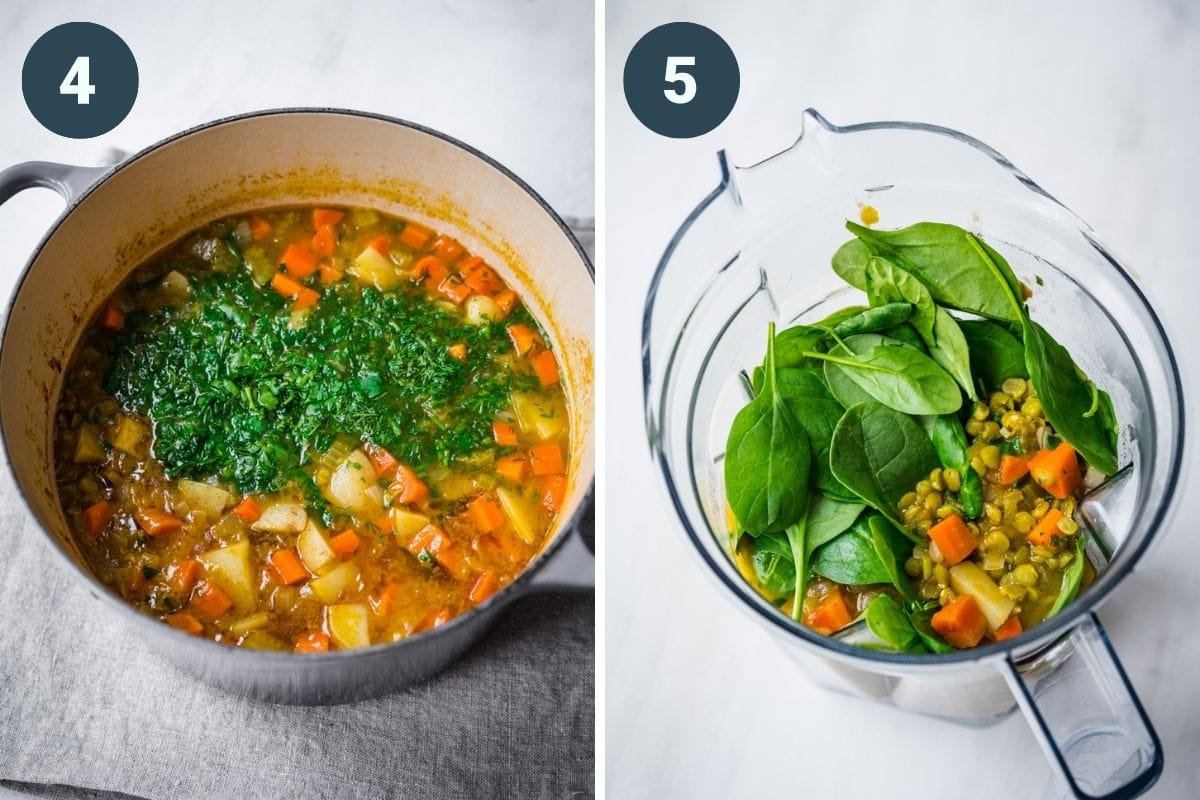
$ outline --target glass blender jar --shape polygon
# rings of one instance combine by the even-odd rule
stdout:
[[[880,122],[837,127],[809,108],[799,138],[785,150],[748,166],[734,166],[723,151],[717,154],[719,183],[682,222],[657,266],[645,304],[642,344],[645,412],[650,442],[678,518],[702,560],[734,602],[762,625],[819,684],[841,692],[972,725],[987,725],[1020,706],[1065,786],[1077,798],[1130,798],[1148,789],[1163,770],[1162,746],[1095,613],[1136,565],[1169,518],[1184,462],[1184,403],[1178,365],[1162,325],[1131,275],[1082,221],[989,146],[954,130],[916,123]],[[943,655],[891,653],[856,647],[854,627],[834,637],[821,636],[778,612],[741,577],[728,554],[722,460],[730,422],[747,400],[739,375],[762,361],[762,339],[769,320],[780,327],[813,320],[857,299],[828,266],[831,255],[850,236],[841,223],[865,203],[875,207],[887,229],[933,219],[975,230],[1005,254],[1021,281],[1036,287],[1030,310],[1113,399],[1120,425],[1120,472],[1081,502],[1078,520],[1089,528],[1089,556],[1100,569],[1096,580],[1063,612],[1011,640]]]

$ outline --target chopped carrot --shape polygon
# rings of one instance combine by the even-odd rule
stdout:
[[[319,229],[326,226],[333,226],[338,224],[344,216],[344,212],[332,209],[317,208],[312,210],[312,221],[314,229]]]
[[[181,612],[167,615],[164,620],[171,626],[175,628],[191,635],[200,635],[203,631],[203,625],[191,614]]]
[[[392,492],[396,502],[407,504],[419,502],[428,496],[428,487],[411,468],[403,464],[398,464],[395,479],[389,488]]]
[[[371,464],[378,476],[389,478],[396,472],[399,463],[391,453],[386,449],[377,445],[369,444],[365,447],[365,451]]]
[[[305,288],[302,284],[283,273],[277,273],[272,277],[271,284],[272,288],[279,294],[286,298],[296,298]]]
[[[562,453],[559,444],[553,441],[547,441],[532,446],[529,450],[529,460],[533,475],[542,475],[561,474],[565,472]]]
[[[446,263],[453,263],[457,261],[465,255],[465,248],[458,241],[446,236],[441,236],[434,242],[433,249],[434,253]]]
[[[495,573],[491,571],[486,571],[480,574],[470,591],[469,598],[473,604],[477,605],[481,604],[493,595],[499,588],[499,580]]]
[[[1012,484],[1027,474],[1029,470],[1028,459],[1024,456],[1008,454],[1004,454],[1001,459],[999,470],[1000,474],[1000,482],[1005,485]]]
[[[321,264],[319,267],[319,282],[324,286],[330,285],[342,279],[344,275],[343,271],[337,269],[327,264]]]
[[[288,274],[297,279],[304,279],[317,270],[317,259],[309,249],[298,243],[292,243],[285,250],[280,259]]]
[[[284,548],[275,551],[268,558],[268,567],[281,585],[291,585],[303,582],[309,578],[309,573],[294,548]]]
[[[195,585],[199,577],[201,565],[196,559],[186,559],[172,565],[168,570],[167,580],[168,584],[177,594],[185,596],[189,594]]]
[[[517,300],[516,294],[510,290],[504,290],[493,296],[493,300],[501,310],[502,314],[506,315],[512,311],[516,304]]]
[[[1027,540],[1035,546],[1046,547],[1051,546],[1054,536],[1064,536],[1058,525],[1064,516],[1060,510],[1051,507],[1035,526],[1027,536]]]
[[[1010,618],[993,633],[993,638],[997,641],[1002,641],[1019,635],[1023,629],[1019,617],[1015,616]]]
[[[151,537],[158,537],[175,532],[182,528],[183,524],[182,520],[159,509],[151,507],[145,507],[135,512],[134,517],[138,525]]]
[[[549,350],[543,350],[530,358],[530,363],[542,386],[547,387],[557,384],[560,379],[557,362],[553,353]]]
[[[331,227],[327,226],[322,226],[318,228],[311,241],[311,251],[317,256],[326,257],[332,256],[336,245],[336,237]]]
[[[331,547],[338,556],[343,559],[347,558],[357,551],[361,544],[361,539],[354,529],[348,529],[330,538],[329,542]]]
[[[303,287],[296,296],[292,304],[292,309],[302,309],[310,307],[316,304],[320,298],[320,294],[316,291],[307,287]]]
[[[502,420],[494,420],[492,428],[493,432],[493,437],[496,443],[503,446],[514,446],[518,444],[518,436],[516,431],[511,424]]]
[[[384,586],[377,595],[370,599],[372,608],[376,615],[384,618],[390,615],[394,610],[400,595],[400,584],[392,580]]]
[[[1028,461],[1029,470],[1034,480],[1051,495],[1059,499],[1066,499],[1077,489],[1081,482],[1080,469],[1074,448],[1065,441],[1052,450],[1042,450],[1032,456]]]
[[[380,255],[387,256],[390,254],[391,244],[389,238],[385,235],[381,235],[369,241],[368,247],[377,251]]]
[[[840,588],[835,588],[805,620],[808,626],[817,630],[833,633],[849,625],[853,619]]]
[[[974,598],[967,594],[960,594],[934,614],[931,619],[931,624],[935,631],[948,643],[955,648],[964,649],[976,646],[987,632],[987,621]]]
[[[466,562],[460,550],[438,526],[431,523],[423,527],[415,536],[408,546],[409,551],[420,558],[422,552],[426,552],[434,558],[437,562],[441,566],[454,577],[462,581],[466,576]]]
[[[249,218],[249,226],[252,238],[257,241],[264,239],[271,233],[272,227],[265,219],[256,215]]]
[[[437,285],[437,291],[456,304],[461,304],[471,295],[471,290],[457,275],[448,275]]]
[[[320,631],[310,631],[303,634],[297,639],[295,647],[295,652],[302,653],[325,653],[330,651],[331,645],[330,637],[326,634]]]
[[[212,621],[216,621],[230,610],[234,604],[230,597],[218,586],[210,581],[202,581],[196,587],[190,602],[190,608],[202,617]]]
[[[407,222],[398,237],[401,243],[412,250],[420,250],[425,247],[431,237],[433,232],[428,228],[414,222]]]
[[[465,283],[474,291],[480,294],[489,295],[504,287],[493,269],[477,256],[472,256],[462,261],[459,266],[459,270]]]
[[[438,285],[449,275],[449,271],[439,259],[431,255],[418,260],[414,265],[412,275],[413,279],[419,283],[428,279],[434,286]]]
[[[542,480],[542,487],[543,491],[542,506],[552,513],[556,513],[561,509],[566,497],[568,485],[566,475],[547,475]]]
[[[86,530],[90,537],[97,538],[106,528],[114,515],[114,509],[107,500],[100,500],[86,508],[83,513],[83,517]]]
[[[969,556],[978,546],[977,538],[967,526],[961,516],[957,514],[952,514],[931,527],[928,532],[929,537],[936,546],[942,557],[943,563],[949,567],[957,564]]]
[[[523,324],[518,323],[507,327],[507,330],[512,341],[517,355],[521,356],[526,354],[540,338],[536,332],[528,326]]]
[[[438,627],[448,622],[451,617],[451,613],[449,609],[444,608],[439,611],[432,612],[414,627],[413,632],[416,633],[424,632]]]
[[[372,523],[377,530],[382,533],[391,533],[394,529],[394,521],[392,515],[385,512],[374,520]]]
[[[260,506],[252,496],[247,496],[233,509],[233,513],[244,522],[248,524],[255,522],[261,517],[262,513]]]
[[[505,523],[506,517],[497,503],[485,495],[478,495],[468,506],[471,521],[480,532],[487,533],[500,527]]]
[[[497,473],[512,483],[519,483],[524,477],[528,464],[527,458],[519,454],[511,454],[496,459],[495,466]]]
[[[451,345],[447,349],[448,353],[454,358],[461,361],[465,361],[467,357],[467,347],[465,343],[456,343]]]
[[[124,324],[124,313],[119,309],[110,301],[104,307],[101,312],[99,319],[99,323],[102,328],[113,331],[122,329]]]

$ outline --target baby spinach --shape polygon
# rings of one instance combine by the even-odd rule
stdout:
[[[812,571],[840,584],[853,585],[891,584],[892,573],[879,555],[874,544],[869,515],[860,518],[845,531],[814,551],[812,563]]]
[[[724,471],[727,499],[736,518],[750,534],[783,530],[803,517],[807,506],[811,453],[807,435],[790,410],[778,391],[775,358],[775,329],[770,323],[763,389],[733,420],[726,446]]]
[[[802,619],[802,602],[810,578],[812,555],[817,548],[836,537],[852,525],[865,506],[855,503],[846,503],[829,499],[820,494],[813,494],[810,500],[808,510],[804,518],[787,529],[786,536],[789,545],[794,577],[792,617],[798,621]]]
[[[862,389],[851,377],[836,364],[831,361],[825,361],[823,367],[823,375],[826,385],[832,395],[845,409],[863,402],[875,402],[875,398]]]
[[[909,320],[914,315],[914,307],[912,303],[900,301],[886,303],[861,311],[837,324],[833,331],[839,336],[844,337],[856,334],[878,332],[894,327]]]
[[[909,323],[904,323],[891,328],[878,332],[888,338],[893,339],[902,344],[913,348],[923,353],[928,353],[925,343],[915,328]]]
[[[876,637],[899,652],[918,653],[926,652],[922,639],[899,604],[890,596],[883,594],[875,598],[867,608],[864,616],[868,627]]]
[[[777,601],[793,591],[796,584],[796,573],[790,544],[786,535],[782,533],[767,533],[754,538],[752,543],[753,551],[750,560],[758,584],[772,601]]]
[[[935,362],[953,376],[971,399],[977,399],[972,373],[969,348],[957,320],[940,307],[936,310],[934,330],[935,343],[930,349],[930,354]]]
[[[828,334],[825,330],[805,325],[796,325],[786,329],[777,335],[775,341],[777,368],[802,366],[805,362],[804,352],[817,349]],[[756,369],[756,376],[760,373]]]
[[[999,387],[1008,378],[1028,378],[1028,371],[1025,364],[1024,346],[1021,340],[999,325],[985,320],[962,320],[958,323],[969,347],[971,371],[988,387]]]
[[[1025,364],[1047,420],[1063,439],[1069,443],[1095,468],[1106,475],[1113,475],[1117,470],[1117,425],[1110,398],[1091,381],[1076,364],[1067,350],[1039,325],[1024,315]]]
[[[1017,321],[1020,317],[1020,285],[1005,259],[968,231],[950,224],[923,222],[902,229],[889,231],[871,229],[848,221],[845,226],[875,255],[894,261],[925,284],[936,301],[943,305],[997,319]],[[861,250],[843,245],[842,269],[850,276],[855,276]]]
[[[866,270],[866,292],[872,307],[887,303],[908,302],[913,306],[910,322],[930,347],[934,344],[934,325],[937,308],[929,291],[922,282],[911,274],[890,262],[874,256],[868,263]]]
[[[873,334],[861,334],[846,340],[843,346],[830,353],[805,352],[807,357],[834,363],[864,391],[878,401],[894,409],[910,414],[937,414],[955,412],[962,404],[961,394],[952,377],[927,356],[909,347],[890,345],[870,338]]]
[[[977,518],[982,510],[983,493],[981,480],[977,472],[970,466],[967,437],[963,425],[956,415],[942,415],[933,419],[929,431],[933,447],[943,467],[957,470],[960,476],[961,484],[958,496],[964,515],[969,519]]]
[[[1075,599],[1081,587],[1085,568],[1086,550],[1085,534],[1081,530],[1075,543],[1075,556],[1063,574],[1060,592],[1046,617],[1050,617],[1059,613],[1064,607]]]
[[[909,621],[920,638],[926,649],[933,653],[945,653],[954,652],[954,648],[945,642],[937,632],[932,628],[931,619],[937,608],[929,608],[927,609],[918,609],[909,615]]]
[[[835,430],[830,455],[832,471],[839,480],[866,503],[879,511],[906,534],[915,539],[904,527],[898,516],[899,499],[938,466],[937,457],[926,434],[911,417],[875,402],[860,403],[848,409]]]
[[[907,601],[917,602],[919,598],[916,591],[903,568],[903,563],[912,553],[912,543],[884,517],[879,514],[873,514],[867,519],[872,541],[877,557],[889,575],[891,583]]]
[[[844,407],[830,394],[819,368],[812,367],[778,369],[777,390],[807,435],[814,459],[815,473],[812,477],[813,486],[829,496],[851,500],[856,497],[833,476],[829,463],[829,450],[833,432],[844,411]]]
[[[866,290],[866,271],[867,265],[873,254],[862,240],[855,238],[843,244],[835,253],[832,259],[832,270],[850,285],[861,290]]]

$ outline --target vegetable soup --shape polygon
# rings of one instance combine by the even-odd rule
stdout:
[[[60,500],[92,573],[126,601],[182,631],[230,645],[311,653],[392,641],[431,629],[483,602],[514,580],[544,544],[567,497],[570,430],[557,357],[522,301],[487,263],[446,234],[365,208],[289,208],[224,219],[196,231],[133,273],[88,328],[68,368],[56,420],[56,467]]]

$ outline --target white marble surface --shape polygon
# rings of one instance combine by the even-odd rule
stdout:
[[[607,317],[607,428],[609,432],[606,537],[606,779],[609,798],[710,797],[968,797],[979,800],[1056,796],[1049,769],[1024,720],[1017,714],[988,729],[967,729],[824,693],[805,682],[762,630],[747,621],[706,573],[673,519],[643,446],[638,323],[652,266],[681,219],[716,182],[714,151],[727,146],[740,164],[775,151],[794,139],[803,108],[812,105],[837,124],[887,118],[936,122],[974,134],[998,149],[1093,225],[1103,239],[1133,263],[1173,335],[1194,397],[1200,396],[1195,353],[1198,252],[1193,231],[1200,164],[1200,6],[1186,2],[834,3],[610,0],[607,13],[606,115]],[[1165,743],[1166,772],[1150,798],[1195,798],[1200,780],[1200,686],[1194,611],[1200,603],[1200,543],[1192,529],[1200,499],[1185,491],[1172,530],[1100,614]],[[674,19],[706,23],[729,41],[742,67],[742,94],[731,117],[713,133],[692,141],[663,140],[640,127],[624,103],[620,81],[625,55],[644,31]]]

